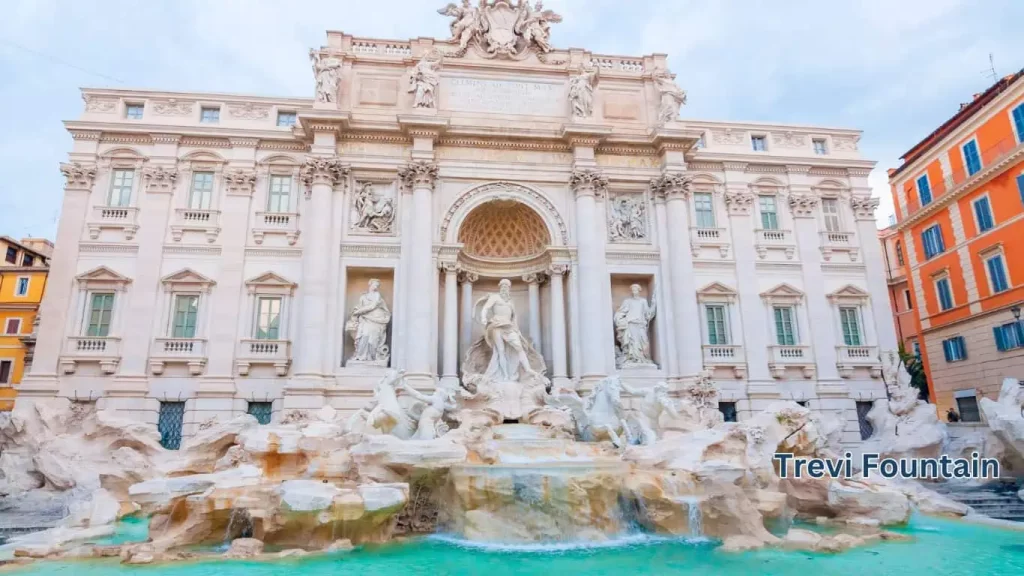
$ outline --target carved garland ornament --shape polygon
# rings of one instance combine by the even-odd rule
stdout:
[[[439,169],[436,163],[428,161],[416,161],[408,164],[401,168],[398,172],[399,178],[407,189],[426,188],[433,190],[438,174]]]
[[[540,204],[545,211],[554,219],[563,245],[568,244],[568,229],[554,205],[547,197],[533,189],[519,184],[508,182],[496,182],[476,187],[465,193],[455,200],[446,213],[442,221],[440,234],[442,238],[446,238],[448,229],[454,216],[462,206],[478,197],[493,194],[498,198],[511,200],[525,196]]]

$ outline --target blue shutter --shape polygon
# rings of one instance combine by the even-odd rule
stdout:
[[[1016,180],[1019,193],[1021,199],[1023,205],[1024,203],[1024,174],[1022,174],[1017,176]],[[1024,137],[1024,135],[1021,136]]]
[[[919,194],[919,198],[922,206],[926,205],[932,201],[932,196],[927,175],[923,175],[917,179],[917,185]]]
[[[969,175],[972,175],[981,170],[981,164],[976,141],[973,140],[963,145],[962,149],[964,156],[967,169]]]
[[[1005,340],[1004,332],[1002,326],[997,326],[993,328],[995,341],[998,351],[1003,351],[1007,350],[1007,344]]]
[[[952,344],[951,340],[944,340],[942,342],[944,357],[946,362],[951,362],[952,360],[951,344]]]
[[[1024,142],[1024,103],[1013,110],[1012,114],[1019,142]]]
[[[990,229],[994,226],[989,200],[986,196],[974,202],[974,208],[975,214],[978,224],[979,232],[984,232]]]
[[[944,245],[944,241],[941,227],[937,225],[934,229],[934,233],[936,238],[936,243],[937,253],[941,253],[945,251]]]

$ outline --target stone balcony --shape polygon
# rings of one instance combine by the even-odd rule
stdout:
[[[877,378],[881,376],[881,364],[878,346],[848,346],[842,345],[836,346],[837,360],[837,368],[841,377],[845,378],[849,378],[853,375],[855,368],[864,368],[869,370],[873,378]]]
[[[209,243],[215,242],[220,232],[220,211],[195,209],[176,209],[175,214],[175,220],[171,226],[172,239],[177,242],[181,241],[185,232],[195,232],[204,234]]]
[[[97,363],[104,374],[111,374],[115,373],[121,357],[120,345],[122,340],[117,337],[84,337],[68,337],[60,363],[62,372],[66,374],[74,374],[79,363]]]
[[[842,252],[848,253],[850,261],[854,262],[858,260],[858,248],[855,242],[855,234],[851,232],[820,232],[820,248],[824,260],[829,262],[832,258],[834,253]]]
[[[166,365],[174,363],[184,364],[188,366],[190,376],[196,376],[202,374],[207,361],[207,346],[206,340],[193,338],[156,338],[151,347],[149,364],[151,372],[156,375],[163,374]]]
[[[97,206],[93,209],[92,217],[87,223],[89,237],[94,240],[99,239],[102,231],[106,229],[122,231],[126,241],[133,240],[138,230],[138,215],[139,209],[135,207],[123,207]]]
[[[705,367],[714,368],[720,367],[733,369],[734,378],[741,379],[746,377],[747,369],[743,347],[738,345],[713,345],[705,344],[702,346],[703,352],[703,363]]]
[[[273,366],[277,376],[282,377],[287,376],[291,360],[291,342],[287,340],[266,340],[244,339],[239,342],[236,352],[236,364],[239,375],[248,376],[252,365],[266,365]]]
[[[767,257],[770,251],[778,251],[784,253],[787,260],[792,260],[796,252],[796,244],[791,230],[766,229],[755,229],[755,249],[759,258],[764,259]]]
[[[813,378],[815,374],[815,359],[811,347],[802,345],[772,345],[768,347],[769,357],[769,370],[774,378],[779,379],[784,377],[787,368],[801,369],[804,378]]]
[[[295,245],[299,236],[300,232],[298,223],[299,215],[295,213],[257,212],[255,221],[252,231],[253,239],[256,244],[262,244],[266,235],[271,235],[276,234],[285,236],[289,245]]]
[[[723,228],[705,228],[691,227],[690,232],[691,250],[694,257],[700,256],[702,248],[710,248],[718,250],[722,258],[727,258],[729,254],[729,248],[731,243],[730,236],[727,229]]]

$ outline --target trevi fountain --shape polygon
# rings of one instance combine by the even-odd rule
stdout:
[[[1005,477],[1024,472],[1024,397],[1016,380],[1007,379],[998,401],[980,401],[988,426],[974,438],[952,438],[897,359],[874,234],[873,209],[853,136],[831,135],[837,154],[846,151],[853,191],[835,188],[866,237],[859,248],[821,246],[812,227],[819,189],[809,177],[836,173],[836,168],[791,169],[785,233],[749,236],[752,190],[778,190],[781,182],[753,178],[788,170],[745,170],[728,149],[745,129],[678,120],[685,97],[659,56],[629,59],[552,48],[549,34],[561,17],[537,3],[465,0],[439,10],[452,20],[450,40],[371,41],[331,32],[331,45],[311,54],[317,90],[297,116],[315,154],[341,133],[371,133],[389,101],[399,102],[401,136],[344,140],[353,166],[313,155],[300,165],[266,163],[259,174],[231,173],[217,232],[196,224],[172,229],[174,244],[199,229],[199,241],[229,253],[287,258],[291,246],[302,246],[298,314],[292,314],[292,268],[270,271],[247,282],[195,268],[160,280],[170,296],[179,284],[198,288],[210,336],[201,357],[149,352],[148,336],[130,338],[139,308],[114,313],[112,322],[127,335],[113,356],[60,348],[76,298],[49,287],[35,364],[13,412],[0,415],[0,572],[15,574],[455,574],[798,574],[1008,574],[1024,572],[1024,533],[937,492],[945,483],[869,477],[782,478],[775,454],[836,459],[848,450],[901,458],[979,453],[999,460]],[[510,167],[525,181],[543,157],[569,156],[565,174],[576,203],[551,202],[536,188],[487,183],[456,199],[431,249],[434,181],[471,178],[472,166],[458,159],[474,145]],[[256,244],[231,252],[232,202],[273,175],[297,175],[307,186],[302,229],[292,227],[291,207],[241,233]],[[499,231],[536,241],[536,252],[473,253],[475,237],[447,235],[495,225],[471,221],[480,207],[527,223]],[[123,295],[147,290],[142,262],[132,274],[109,259],[109,267],[70,275],[85,293],[113,285]],[[864,306],[866,347],[832,346],[830,301]],[[224,284],[249,293],[255,336],[237,347],[219,317],[239,305],[217,297]],[[513,104],[494,86],[470,85],[469,72],[490,68],[545,78]],[[328,239],[341,237],[347,288],[334,327],[326,265]],[[564,111],[557,145],[518,126],[525,105]],[[398,194],[383,182],[390,165],[358,151],[411,141],[411,163],[397,168]],[[199,382],[175,428],[165,427],[162,383]],[[815,340],[767,342],[760,332],[765,305],[805,332]],[[258,398],[249,382],[278,383],[270,420],[223,406]],[[714,202],[733,230],[687,225],[696,198]],[[318,204],[333,187],[352,198],[341,230],[331,237],[331,204]],[[65,165],[69,197],[96,178],[76,146],[76,165]],[[88,270],[88,250],[128,225],[103,224],[68,262]],[[353,65],[400,69],[401,84],[370,75],[352,85]],[[855,398],[871,403],[868,438],[856,436]],[[147,201],[173,177],[146,171]],[[401,253],[393,267],[376,264],[393,236]],[[229,109],[239,123],[264,118],[252,106]],[[469,125],[517,145],[488,147]],[[805,135],[780,131],[772,145],[795,146]],[[187,103],[171,100],[154,109],[166,119]],[[113,378],[97,402],[89,386]],[[149,401],[160,405],[160,424],[148,419]],[[325,348],[344,355],[331,372]],[[724,169],[727,184],[699,175]],[[87,113],[103,114],[102,98],[87,104]],[[134,160],[114,156],[105,165],[129,166]],[[707,135],[705,159],[691,156]],[[345,112],[370,101],[373,113]]]

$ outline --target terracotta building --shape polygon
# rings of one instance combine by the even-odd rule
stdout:
[[[981,396],[995,397],[1004,376],[1024,378],[1024,327],[1019,320],[1020,305],[1024,299],[1024,92],[1024,70],[1002,79],[967,103],[952,117],[903,155],[903,165],[888,172],[898,221],[886,244],[895,258],[902,249],[920,348],[934,400],[941,415],[951,406],[958,409],[965,421],[978,419],[977,401]]]
[[[920,341],[918,335],[918,322],[913,304],[912,293],[907,274],[906,253],[902,237],[897,227],[894,225],[878,231],[885,266],[887,285],[897,339],[905,352],[920,354]]]
[[[36,316],[45,287],[50,256],[54,246],[46,239],[24,239],[19,242],[7,236],[0,236],[0,327],[0,410],[10,410],[13,406],[16,390],[15,386],[19,383],[27,365],[31,363],[32,353],[34,349]]]

